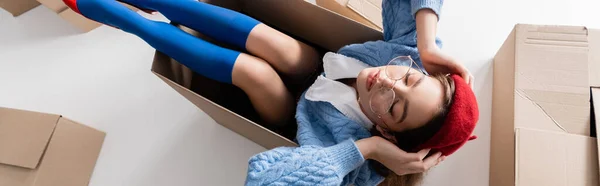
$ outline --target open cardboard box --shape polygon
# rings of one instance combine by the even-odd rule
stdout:
[[[58,115],[4,108],[0,108],[0,186],[83,186],[88,185],[105,137],[105,133],[78,123]]]
[[[600,96],[596,87],[600,86],[600,30],[589,29],[585,27],[528,25],[518,24],[514,29],[494,58],[494,76],[492,114],[490,173],[490,186],[505,186],[509,185],[526,186],[533,185],[556,186],[596,186],[600,184],[598,168],[598,144],[594,127],[598,122],[599,115],[593,116],[591,108],[600,108]],[[593,91],[595,102],[591,102]]]
[[[0,8],[4,9],[10,13],[14,16],[18,16],[40,5],[36,0],[0,0]]]
[[[274,129],[262,123],[257,115],[244,92],[232,85],[220,83],[194,73],[166,55],[157,51],[152,66],[152,72],[206,113],[218,123],[268,149],[281,146],[297,146],[294,142],[296,126],[295,121],[289,125],[289,129]],[[238,11],[255,18],[268,25],[319,49],[324,53],[328,51],[336,51],[343,46],[350,44],[382,39],[382,33],[369,27],[314,4],[301,0],[255,0],[251,1],[235,0],[214,0],[206,2]],[[297,96],[313,81],[316,76],[302,85],[289,85],[289,89]],[[197,36],[201,35],[189,29],[184,30]]]

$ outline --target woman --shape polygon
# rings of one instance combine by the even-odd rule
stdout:
[[[441,0],[384,0],[383,5],[385,40],[345,46],[336,53],[327,53],[323,59],[325,71],[303,95],[298,103],[296,118],[298,122],[297,140],[301,147],[293,148],[283,147],[261,153],[250,159],[246,185],[375,185],[381,183],[385,177],[388,184],[415,185],[421,173],[438,163],[473,138],[472,133],[478,118],[477,104],[470,86],[474,79],[463,66],[439,51],[440,42],[435,37],[437,20],[442,4]],[[161,52],[165,53],[197,73],[222,82],[234,84],[246,92],[261,117],[273,124],[283,123],[293,111],[293,98],[276,72],[300,79],[306,78],[318,65],[318,54],[314,49],[251,18],[232,11],[192,0],[120,0],[125,3],[144,9],[158,11],[173,21],[184,25],[215,39],[248,52],[248,54],[220,47],[194,37],[169,24],[147,20],[113,0],[64,0],[74,10],[89,18],[137,35]],[[422,66],[434,76],[427,75]],[[461,75],[443,75],[450,73]]]

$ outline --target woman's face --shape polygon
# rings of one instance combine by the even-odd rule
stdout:
[[[420,127],[426,124],[438,111],[442,104],[444,92],[443,86],[439,80],[425,75],[418,70],[404,66],[393,65],[388,67],[387,71],[408,72],[405,78],[396,81],[396,83],[386,75],[386,66],[369,68],[362,70],[359,74],[356,81],[358,95],[360,99],[359,104],[362,110],[365,114],[376,126],[378,130],[383,130],[396,132],[400,132]],[[394,94],[394,99],[382,99],[385,100],[392,100],[388,102],[384,101],[377,96],[371,101],[372,96],[383,89],[391,90]],[[385,108],[380,111],[373,112],[372,107],[377,108]],[[390,103],[393,106],[389,107]]]

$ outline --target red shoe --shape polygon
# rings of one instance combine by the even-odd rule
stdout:
[[[77,5],[76,0],[63,0],[64,3],[70,8],[74,11],[80,14],[81,14],[81,13],[78,8]]]
[[[79,10],[77,6],[77,0],[63,0],[64,3],[70,8],[74,11],[78,13],[83,15]],[[147,13],[152,14],[156,13],[158,11],[154,10],[141,8],[129,3],[118,0],[116,0],[122,3],[126,4],[139,9]]]

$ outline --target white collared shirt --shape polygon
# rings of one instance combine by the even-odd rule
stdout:
[[[316,81],[310,86],[305,95],[305,99],[312,101],[322,101],[330,103],[343,114],[347,117],[368,129],[372,128],[373,124],[361,110],[357,100],[358,96],[354,88],[335,80],[347,78],[356,78],[363,69],[370,67],[366,64],[356,59],[344,56],[336,53],[328,52],[323,58],[324,71],[326,76],[321,75],[317,77]]]

